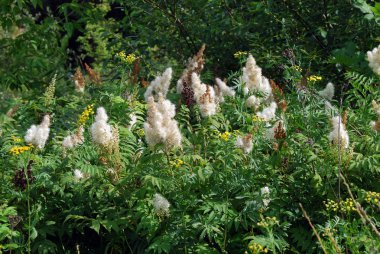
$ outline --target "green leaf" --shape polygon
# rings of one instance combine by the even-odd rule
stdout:
[[[100,222],[99,221],[95,219],[96,220],[92,220],[90,228],[94,229],[99,235],[100,226]]]

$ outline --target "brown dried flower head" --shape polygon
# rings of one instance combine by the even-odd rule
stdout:
[[[200,98],[201,105],[202,104],[213,103],[213,98],[211,97],[210,90],[209,86],[207,86],[206,91]]]
[[[272,91],[274,98],[277,102],[284,96],[284,93],[282,89],[278,86],[274,80],[270,79],[269,82],[270,80],[270,85],[272,89]]]
[[[342,122],[345,126],[347,123],[348,111],[346,110],[345,110],[342,115]]]
[[[87,63],[85,63],[85,67],[88,74],[90,78],[91,82],[93,82],[95,84],[99,85],[101,83],[101,79],[100,75],[93,70]]]
[[[133,84],[136,84],[138,82],[138,78],[141,70],[141,59],[139,58],[137,58],[134,62],[131,78]]]
[[[278,104],[279,108],[283,111],[281,112],[286,112],[287,108],[287,104],[286,100],[281,100]]]
[[[192,106],[195,102],[194,98],[194,94],[191,87],[191,77],[194,72],[198,74],[199,75],[202,70],[204,66],[204,51],[206,46],[204,43],[202,46],[195,56],[194,55],[192,59],[190,59],[186,68],[183,72],[180,79],[182,82],[182,97],[185,102],[188,106]]]
[[[274,135],[275,139],[284,139],[286,136],[286,132],[281,121],[280,121],[276,129],[275,128],[275,133]]]
[[[83,92],[85,87],[85,80],[81,72],[79,66],[76,70],[76,71],[74,75],[75,88],[77,92],[78,91]]]

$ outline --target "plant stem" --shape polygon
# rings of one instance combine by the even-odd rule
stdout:
[[[322,249],[325,254],[329,254],[328,253],[325,248],[323,244],[322,240],[319,235],[311,221],[307,213],[303,207],[301,203],[299,203],[299,205],[302,211],[304,216],[307,220],[309,224],[317,238],[320,244]]]

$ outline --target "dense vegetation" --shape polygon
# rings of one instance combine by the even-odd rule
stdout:
[[[266,1],[206,0],[66,1],[18,0],[0,2],[0,121],[0,253],[315,253],[377,253],[380,248],[380,52],[380,4],[373,1],[355,0],[331,1],[295,0]]]

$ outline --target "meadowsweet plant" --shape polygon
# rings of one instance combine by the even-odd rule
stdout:
[[[265,121],[269,121],[275,118],[276,114],[277,107],[278,107],[276,102],[271,102],[269,106],[265,108],[261,111],[257,113],[257,116]]]
[[[55,74],[46,90],[44,94],[44,102],[45,106],[49,106],[53,103],[54,99],[54,96],[56,88],[56,84],[57,74]]]
[[[265,207],[267,207],[269,204],[271,200],[270,199],[270,190],[268,186],[264,186],[266,187],[261,188],[260,193],[261,191],[262,200]]]
[[[342,118],[341,116],[336,116],[331,119],[331,122],[333,129],[328,136],[330,142],[334,144],[335,145],[340,146],[343,148],[348,148],[349,146],[349,138],[348,133],[345,128],[345,124],[343,123]]]
[[[95,117],[95,122],[92,124],[91,129],[91,134],[93,142],[102,146],[104,146],[108,145],[111,141],[113,137],[112,131],[112,127],[107,123],[108,119],[108,115],[103,107],[99,107],[97,110],[97,113]]]
[[[244,136],[238,136],[236,142],[236,147],[241,149],[243,152],[247,154],[251,152],[253,148],[252,135],[253,134],[247,134]]]
[[[100,86],[101,80],[100,74],[96,72],[86,63],[85,64],[85,68],[89,76],[90,81],[95,84]]]
[[[170,85],[170,83],[172,76],[172,68],[167,68],[163,74],[161,75],[163,76],[158,76],[151,82],[144,95],[145,101],[147,102],[149,97],[153,95],[156,99],[158,98],[158,94],[162,93],[162,96],[166,98]]]
[[[187,66],[184,70],[180,78],[177,82],[177,86],[176,87],[177,93],[181,94],[184,102],[188,107],[193,105],[195,103],[194,96],[194,92],[192,88],[192,74],[194,73],[198,75],[200,75],[200,74],[204,67],[204,61],[205,63],[204,56],[205,44],[203,44],[196,55],[192,58],[188,60]]]
[[[160,218],[164,218],[169,216],[170,214],[170,204],[167,199],[160,194],[156,193],[153,198],[153,205],[155,212]]]
[[[85,80],[79,67],[78,67],[73,77],[74,82],[75,86],[75,90],[78,92],[79,92],[83,93],[85,88]]]
[[[146,122],[144,124],[144,130],[146,142],[151,146],[154,146],[158,144],[163,144],[167,150],[176,147],[181,147],[182,137],[176,120],[173,119],[175,115],[175,106],[168,100],[164,99],[163,95],[160,93],[157,103],[152,96],[148,98],[148,110]]]
[[[250,3],[250,9],[247,4],[209,0],[206,7],[179,2],[174,9],[160,1],[93,1],[87,5],[70,4],[59,5],[59,17],[49,13],[49,20],[38,18],[25,24],[28,33],[13,38],[2,38],[2,29],[9,34],[9,27],[0,28],[0,40],[5,51],[17,44],[29,54],[16,73],[12,67],[20,56],[18,50],[0,69],[0,78],[5,86],[0,93],[0,204],[0,250],[5,253],[237,253],[374,253],[380,248],[379,209],[380,127],[379,78],[369,70],[360,49],[374,43],[376,31],[368,14],[360,13],[372,3],[337,1],[334,6],[328,1],[312,15],[303,10],[316,4],[309,0],[296,4],[291,1],[280,1],[273,4]],[[65,63],[54,64],[54,55],[47,54],[48,62],[42,61],[29,38],[41,43],[33,31],[65,31],[65,37],[56,44],[47,36],[52,48],[64,48],[70,34],[75,37],[78,27],[88,43],[77,52],[69,49]],[[319,28],[304,34],[294,21],[299,13],[313,28],[319,9],[326,9],[328,19],[318,19]],[[25,20],[12,17],[12,12],[30,4],[19,1],[17,5],[0,9],[0,19],[22,26]],[[48,97],[35,88],[52,72],[61,77]],[[84,64],[88,74],[71,68],[71,64],[89,61],[97,72]],[[348,28],[363,23],[371,29],[358,30],[353,41]],[[186,64],[184,72],[180,73],[182,56],[196,54]],[[196,53],[200,37],[210,42],[206,53],[204,46]],[[241,24],[242,17],[259,16],[258,22]],[[150,16],[156,19],[149,29],[140,26],[142,20],[152,20]],[[351,14],[348,23],[336,22],[344,19],[339,13]],[[123,48],[131,52],[141,52],[141,56],[121,52]],[[258,39],[256,31],[265,31],[266,36]],[[337,27],[347,27],[344,33],[337,33]],[[44,104],[44,97],[52,99],[48,106]],[[149,79],[157,70],[161,70],[157,77]],[[367,15],[364,23],[357,17]],[[46,1],[38,9],[44,12]],[[177,82],[177,87],[171,85],[173,77]],[[47,111],[54,113],[49,116],[40,114]],[[24,69],[34,74],[25,76]],[[131,31],[139,31],[137,36],[131,35]],[[13,213],[5,210],[14,206]]]
[[[39,125],[33,125],[28,129],[26,134],[24,138],[25,142],[33,144],[35,146],[40,149],[44,148],[50,133],[50,117],[49,115],[45,115],[42,121]]]
[[[244,89],[243,87],[244,94],[248,94],[250,92],[257,92],[261,93],[263,100],[268,99],[271,94],[272,94],[272,90],[268,79],[262,75],[262,70],[256,63],[256,61],[252,55],[250,54],[247,59],[246,64],[242,71],[243,72],[242,79],[244,83]],[[253,96],[255,95],[250,95]]]
[[[380,76],[380,44],[379,46],[374,48],[372,51],[368,51],[367,54],[367,59],[369,63],[369,67],[373,70],[374,73]]]
[[[84,174],[79,169],[75,169],[73,173],[74,180],[77,182],[78,182],[85,178]]]
[[[214,88],[201,82],[200,78],[196,73],[192,73],[192,88],[194,92],[194,97],[196,101],[199,106],[201,114],[203,117],[207,117],[216,114],[217,106],[216,97]]]
[[[225,82],[218,78],[216,78],[215,81],[216,81],[216,85],[215,90],[217,101],[218,103],[222,103],[225,101],[224,96],[228,96],[233,97],[235,96],[235,92],[233,89],[233,88],[227,86]]]
[[[84,127],[83,126],[79,126],[76,132],[76,133],[73,134],[65,137],[62,143],[62,146],[67,149],[71,149],[81,144],[83,144],[84,140],[84,136],[83,135],[84,131]]]
[[[320,96],[325,99],[331,101],[333,99],[335,91],[335,89],[334,85],[330,82],[329,82],[324,89],[318,92],[319,96]]]

